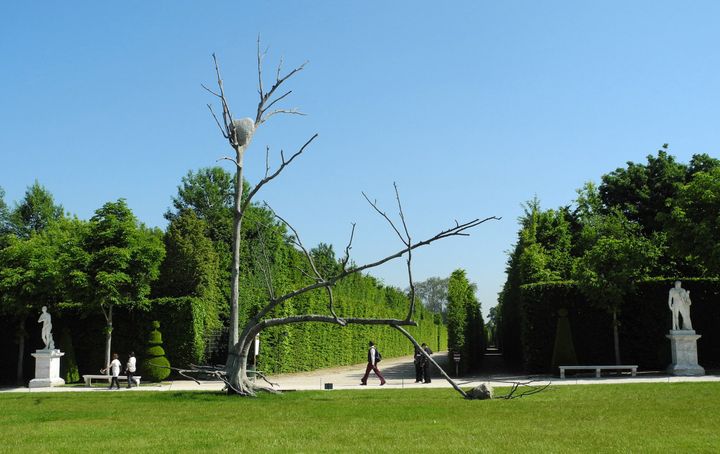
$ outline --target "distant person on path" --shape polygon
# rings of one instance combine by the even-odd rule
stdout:
[[[414,362],[416,377],[415,383],[419,383],[423,381],[423,362],[425,359],[421,352],[421,348],[415,347],[414,358]]]
[[[111,377],[111,381],[109,389],[112,390],[115,385],[119,391],[120,388],[118,378],[120,372],[121,364],[118,358],[118,354],[113,352],[111,363],[105,369],[101,369],[101,373],[106,373],[109,369]]]
[[[136,370],[136,360],[134,352],[130,351],[128,360],[126,364],[126,370],[125,370],[127,377],[127,389],[131,388],[134,383],[134,373]]]
[[[384,385],[386,382],[384,378],[377,367],[377,363],[379,359],[379,354],[372,341],[369,342],[368,357],[368,362],[365,374],[361,380],[361,385],[367,385],[367,381],[369,376],[371,369],[381,381],[380,386]]]
[[[691,303],[689,291],[681,288],[681,281],[676,281],[674,287],[669,290],[668,304],[672,314],[672,330],[681,330],[678,315],[679,313],[682,317],[682,330],[693,330],[690,317],[690,309]]]
[[[430,362],[427,357],[421,354],[422,358],[422,376],[424,380],[424,383],[431,383]],[[432,351],[426,343],[422,343],[422,348],[427,355],[432,355],[433,353]]]

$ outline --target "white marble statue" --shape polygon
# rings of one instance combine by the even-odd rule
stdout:
[[[681,288],[681,281],[676,281],[674,287],[669,290],[668,304],[672,314],[672,330],[693,330],[690,315],[690,309],[691,303],[689,291]],[[682,329],[679,321],[679,314],[682,318]]]
[[[54,342],[52,334],[52,323],[50,314],[47,312],[47,308],[48,307],[44,306],[41,308],[42,312],[38,320],[38,323],[43,323],[41,331],[41,336],[43,341],[45,345],[45,350],[51,350],[55,348]]]

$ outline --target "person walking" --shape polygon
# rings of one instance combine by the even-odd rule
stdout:
[[[118,358],[118,354],[113,352],[112,359],[109,365],[105,368],[101,369],[101,373],[106,373],[109,369],[111,377],[111,381],[109,389],[112,390],[115,385],[119,391],[120,388],[118,379],[120,371],[121,364]]]
[[[127,377],[127,389],[131,388],[134,384],[137,386],[134,382],[134,374],[136,370],[136,359],[133,351],[130,351],[128,360],[126,364],[126,370],[125,370]]]
[[[421,354],[422,358],[422,376],[425,383],[431,383],[430,364],[429,359],[425,356]],[[421,344],[422,349],[428,356],[433,354],[432,350],[427,346],[426,342]]]
[[[368,357],[368,362],[365,373],[361,381],[361,385],[367,385],[367,381],[369,376],[371,369],[381,381],[380,386],[385,385],[386,381],[377,367],[377,363],[380,359],[380,355],[372,341],[369,342]]]

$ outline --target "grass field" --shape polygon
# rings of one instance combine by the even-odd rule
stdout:
[[[555,386],[542,393],[515,400],[465,401],[452,390],[435,389],[293,392],[250,399],[200,392],[128,392],[0,393],[0,451],[7,452],[286,452],[555,452],[720,452],[720,383]]]

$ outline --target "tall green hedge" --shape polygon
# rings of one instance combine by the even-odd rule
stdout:
[[[305,323],[275,327],[262,332],[258,368],[269,373],[291,372],[364,362],[368,340],[374,340],[385,358],[412,354],[413,348],[407,339],[395,330],[385,326],[366,326],[352,325],[344,327],[323,323]],[[115,312],[112,350],[119,353],[123,362],[128,351],[134,350],[142,362],[152,320],[161,322],[164,351],[169,361],[175,368],[206,363],[206,342],[209,334],[205,329],[204,303],[200,299],[192,297],[152,299],[147,306],[131,313],[121,309]],[[342,317],[382,317],[405,318],[408,307],[408,299],[400,290],[380,285],[373,279],[366,276],[353,276],[339,283],[335,289],[336,311]],[[71,327],[80,373],[95,373],[102,363],[104,343],[101,330],[103,323],[99,317],[78,319]],[[419,342],[426,342],[434,349],[442,350],[447,348],[447,330],[444,325],[435,325],[433,315],[418,305],[415,317],[419,326],[408,328]],[[305,312],[327,313],[327,299],[324,293],[316,292],[288,301],[275,315]]]
[[[396,330],[386,326],[349,325],[345,327],[324,323],[305,323],[274,327],[261,332],[261,343],[257,368],[270,373],[301,371],[333,366],[359,363],[365,361],[368,341],[373,340],[385,358],[413,354],[413,345]],[[334,292],[337,314],[342,317],[371,317],[404,318],[408,308],[408,298],[397,289],[378,285],[373,279],[361,276],[353,276],[336,285]],[[444,326],[435,324],[432,314],[419,305],[414,318],[418,323],[418,327],[411,327],[407,330],[420,342],[426,342],[435,348],[439,331],[441,342],[440,349],[446,349],[447,332]],[[304,295],[289,302],[282,309],[283,314],[298,313],[327,313],[327,299],[323,291]]]
[[[450,275],[448,286],[448,303],[447,310],[448,330],[449,360],[451,365],[453,360],[452,355],[458,352],[461,356],[459,367],[463,372],[477,368],[480,364],[486,347],[485,342],[484,324],[480,310],[480,305],[475,296],[475,287],[468,281],[465,270],[457,269]]]
[[[521,289],[521,336],[524,364],[527,370],[533,372],[557,372],[551,367],[555,333],[559,309],[567,308],[578,364],[614,364],[611,317],[608,313],[593,307],[587,302],[573,282],[566,281],[525,285]],[[623,363],[639,365],[642,369],[662,370],[670,363],[670,343],[665,337],[671,325],[671,316],[667,303],[668,293],[675,279],[653,278],[638,283],[636,292],[623,304],[620,316],[620,348]],[[699,363],[705,367],[716,367],[720,366],[720,287],[720,279],[682,279],[683,287],[691,291],[692,306],[691,315],[695,330],[703,336],[698,343]]]

